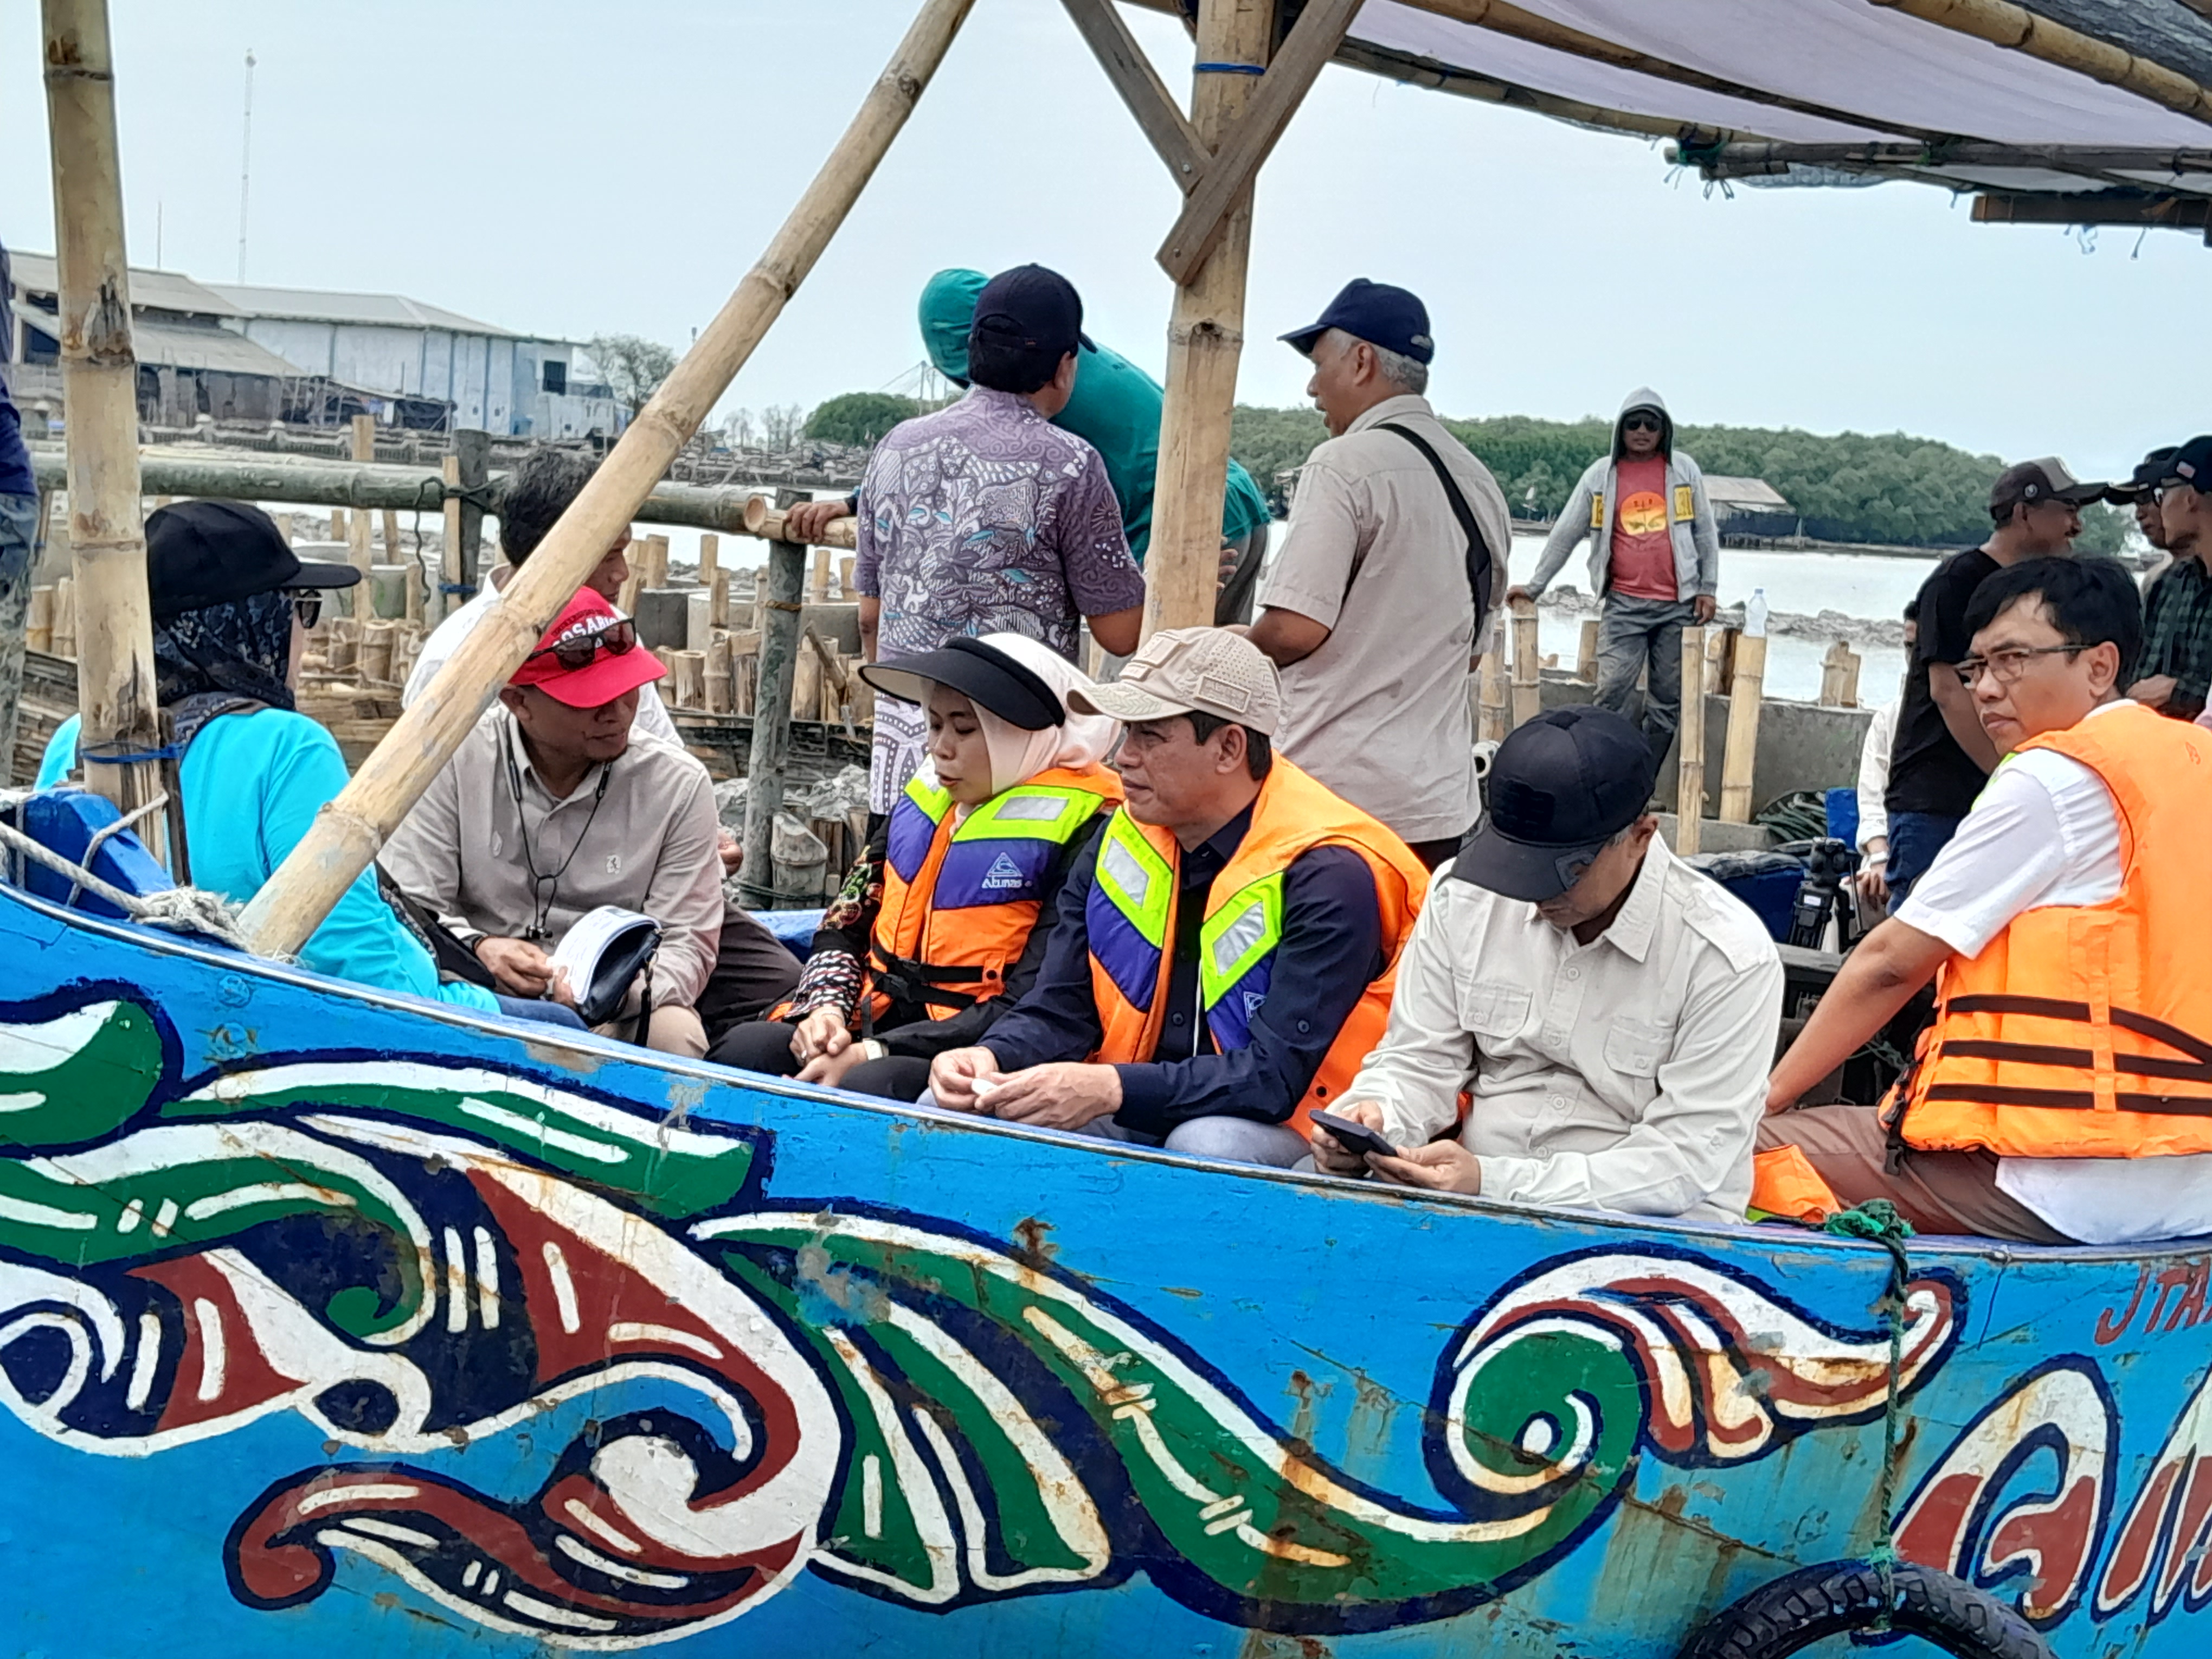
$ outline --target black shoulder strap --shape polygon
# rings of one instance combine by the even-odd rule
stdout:
[[[1490,610],[1494,566],[1491,551],[1479,524],[1455,479],[1431,445],[1408,427],[1393,422],[1379,423],[1375,429],[1393,433],[1411,443],[1431,465],[1443,488],[1467,540],[1466,557],[1467,573],[1474,605],[1475,625],[1479,636],[1484,618]],[[1358,577],[1358,565],[1356,562],[1352,576]]]

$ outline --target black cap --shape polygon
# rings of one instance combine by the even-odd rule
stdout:
[[[1037,673],[1004,652],[972,637],[954,636],[938,650],[864,665],[858,672],[875,690],[903,702],[924,702],[930,684],[943,684],[964,695],[991,714],[1023,730],[1037,731],[1064,723],[1068,714],[1058,694]]]
[[[295,556],[270,515],[255,506],[230,501],[192,500],[161,507],[145,520],[148,582],[153,617],[159,619],[267,592],[299,588],[343,588],[358,583],[362,573],[349,564],[304,563]]]
[[[2085,483],[2077,480],[2057,457],[2045,457],[2012,465],[2004,470],[1992,485],[1989,502],[1991,512],[2016,505],[2031,505],[2054,499],[2078,507],[2103,499],[2108,486],[2104,482]]]
[[[1066,355],[1093,343],[1082,333],[1083,307],[1078,292],[1066,276],[1035,264],[1015,267],[990,278],[978,296],[969,332],[970,343],[981,336],[1000,348],[1048,360],[1054,367]]]
[[[1345,285],[1316,323],[1279,337],[1308,356],[1318,337],[1329,328],[1339,328],[1359,339],[1425,364],[1431,362],[1435,350],[1424,302],[1408,290],[1359,277]]]
[[[2171,452],[2161,468],[2158,484],[2188,483],[2202,493],[2212,495],[2212,435],[2201,435],[2192,438]]]
[[[2128,481],[2113,483],[2107,487],[2105,500],[2118,505],[2130,505],[2155,490],[2165,480],[2169,470],[2167,463],[2177,453],[2177,446],[2166,446],[2150,451],[2133,471]]]
[[[1638,729],[1620,715],[1589,705],[1549,710],[1514,730],[1496,750],[1487,780],[1487,813],[1457,853],[1452,876],[1513,898],[1540,903],[1571,888],[1603,845],[1644,815],[1650,801],[1656,764],[1650,744]]]

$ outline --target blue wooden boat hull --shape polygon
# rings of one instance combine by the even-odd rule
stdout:
[[[1876,1540],[1888,1355],[1883,1249],[1788,1229],[1631,1224],[1218,1167],[914,1112],[425,1007],[0,890],[0,1535],[9,1563],[9,1652],[235,1659],[321,1651],[367,1659],[669,1646],[701,1653],[1669,1654],[1715,1610],[1797,1565],[1862,1555]],[[2212,1397],[2206,1386],[2208,1249],[2044,1251],[1913,1243],[1894,1514],[1903,1549],[2021,1606],[2063,1653],[2197,1654],[2212,1577]]]

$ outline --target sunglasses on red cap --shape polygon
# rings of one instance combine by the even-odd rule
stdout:
[[[562,669],[574,671],[588,667],[602,650],[611,656],[622,656],[635,647],[638,642],[635,624],[626,618],[612,622],[604,629],[568,638],[532,652],[526,663],[550,656]]]

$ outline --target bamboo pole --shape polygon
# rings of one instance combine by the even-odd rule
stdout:
[[[1600,624],[1596,617],[1583,620],[1579,629],[1577,678],[1585,684],[1595,684],[1598,677]],[[1698,676],[1702,678],[1702,664]]]
[[[752,732],[740,881],[743,888],[764,901],[772,901],[775,890],[772,846],[774,818],[781,806],[799,647],[806,550],[798,543],[771,543],[769,563],[756,586],[760,647],[755,672]],[[789,505],[800,498],[798,491],[786,490],[779,505]]]
[[[1494,611],[1490,620],[1486,643],[1480,661],[1477,739],[1499,742],[1510,732],[1509,687],[1505,649],[1505,618],[1504,611]]]
[[[44,0],[42,12],[59,286],[58,325],[67,425],[68,500],[77,610],[89,622],[78,643],[82,752],[150,753],[161,746],[152,641],[137,449],[137,366],[132,333],[106,0]],[[88,784],[128,815],[154,799],[162,787],[157,761],[87,766]],[[167,836],[158,813],[139,822],[141,837],[166,862]]]
[[[179,497],[295,501],[306,505],[462,514],[463,502],[444,499],[447,484],[462,483],[428,466],[250,453],[220,453],[149,445],[140,451],[141,471],[148,485],[160,484]],[[753,486],[715,486],[659,482],[635,516],[635,521],[777,539],[782,526],[765,503],[753,509],[757,527],[747,526],[747,505],[762,501]],[[65,481],[65,456],[58,445],[29,445],[33,471],[41,489],[58,487]],[[854,519],[835,520],[822,544],[849,550],[854,547]],[[507,483],[506,473],[487,474],[484,489],[495,514]],[[445,458],[458,475],[459,460]],[[460,580],[457,562],[452,580]],[[334,539],[346,539],[342,526]],[[448,544],[460,538],[456,527]]]
[[[1929,23],[2014,51],[2129,92],[2197,120],[2212,124],[2212,91],[2172,69],[2005,0],[1872,0],[1872,3],[1896,9]]]
[[[1685,627],[1681,637],[1681,702],[1680,714],[1675,853],[1686,856],[1700,851],[1704,803],[1705,738],[1705,633],[1701,626]]]
[[[1146,572],[1145,635],[1166,628],[1210,625],[1214,617],[1231,416],[1243,336],[1253,196],[1247,186],[1224,220],[1219,238],[1202,264],[1176,289],[1170,323],[1153,520]],[[1196,29],[1199,63],[1263,66],[1267,63],[1277,8],[1273,0],[1199,0]],[[1208,155],[1217,152],[1254,97],[1259,74],[1208,71],[1195,74],[1190,124]]]
[[[1539,620],[1534,601],[1522,597],[1510,601],[1513,647],[1511,707],[1512,725],[1516,727],[1536,718],[1541,712],[1540,665],[1539,659]]]
[[[1718,817],[1726,823],[1749,823],[1752,811],[1755,755],[1762,698],[1763,671],[1767,643],[1765,636],[1745,633],[1736,640]]]
[[[787,541],[784,512],[772,506],[767,497],[754,494],[749,496],[736,529],[775,543]],[[817,538],[819,545],[850,550],[857,546],[857,518],[847,516],[831,520]]]
[[[442,546],[440,562],[440,579],[435,592],[430,595],[429,617],[434,623],[441,622],[462,602],[459,595],[450,591],[460,582],[461,504],[458,497],[447,494],[442,501]],[[450,453],[442,461],[441,483],[448,490],[459,484],[460,459]]]
[[[489,482],[490,434],[478,428],[459,428],[453,434],[453,453],[458,462],[457,487],[463,491],[459,516],[458,583],[471,596],[477,591],[480,576],[480,545],[485,508],[480,501]]]
[[[13,550],[0,550],[0,788],[11,782],[24,660],[29,629],[33,574],[52,495],[42,491],[38,499],[38,521],[29,544]],[[9,343],[0,339],[0,356],[4,356]]]
[[[242,921],[248,940],[263,954],[295,953],[466,737],[486,705],[614,542],[768,331],[842,223],[942,60],[974,0],[927,0],[852,122],[758,262],[635,419],[572,505],[484,617],[248,906]],[[767,875],[765,853],[749,873]]]
[[[699,585],[712,592],[715,587],[719,574],[719,537],[712,532],[700,536],[697,577]]]

